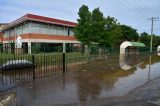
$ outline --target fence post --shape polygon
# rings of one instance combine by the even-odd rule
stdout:
[[[32,59],[33,67],[33,79],[35,79],[35,57],[36,56],[32,55]]]
[[[1,69],[2,73],[2,78],[1,82],[2,80],[2,85],[4,85],[4,79],[3,81],[4,74],[3,69]]]
[[[64,52],[62,56],[63,60],[63,73],[65,73],[66,67],[65,68],[66,61],[65,59],[66,55],[65,57],[66,54]]]
[[[65,59],[66,55],[65,57],[66,53],[66,43],[63,43],[63,52],[62,56],[63,60],[63,73],[65,73],[66,67],[65,68],[66,61]]]

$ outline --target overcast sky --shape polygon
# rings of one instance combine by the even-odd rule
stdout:
[[[160,0],[0,0],[0,11],[1,9],[0,16],[0,23],[6,23],[11,22],[27,13],[30,13],[49,17],[72,21],[76,22],[76,21],[78,17],[77,13],[79,9],[83,4],[88,6],[91,11],[95,8],[99,7],[100,9],[104,14],[104,16],[108,16],[109,15],[115,17],[121,24],[125,24],[137,29],[139,33],[145,31],[149,33],[150,33],[151,25],[151,21],[147,20],[148,18],[155,17],[160,17]],[[160,21],[155,21],[154,24],[154,34],[156,34],[160,35]]]

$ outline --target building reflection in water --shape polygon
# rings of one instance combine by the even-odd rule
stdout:
[[[110,58],[106,58],[102,60],[90,61],[84,64],[75,66],[69,67],[69,71],[64,74],[56,74],[49,77],[40,78],[35,80],[35,82],[33,82],[27,83],[17,87],[15,91],[17,94],[17,101],[18,101],[20,105],[37,105],[41,103],[42,105],[49,104],[47,105],[54,104],[62,104],[83,101],[98,99],[104,97],[108,97],[108,95],[113,96],[113,95],[116,90],[120,90],[117,92],[125,92],[129,91],[140,84],[143,84],[147,79],[147,75],[149,80],[151,78],[151,74],[152,70],[148,71],[148,64],[153,65],[156,63],[158,63],[156,66],[160,64],[160,57],[153,55],[152,57],[148,55],[126,55],[125,57],[117,56]],[[130,84],[132,88],[125,88],[126,84]],[[136,83],[132,80],[135,79],[137,78]],[[123,90],[121,89],[126,90],[127,91],[121,91]],[[144,80],[140,82],[139,81],[139,80]],[[136,85],[134,87],[134,84],[138,84]],[[152,67],[150,66],[150,70]]]
[[[83,65],[80,66],[82,67],[76,67],[74,71],[75,78],[78,89],[79,100],[84,101],[92,99],[96,99],[101,93],[102,89],[104,89],[109,92],[111,90],[114,88],[115,82],[117,82],[119,78],[126,77],[132,74],[137,70],[136,65],[139,65],[143,63],[142,61],[145,61],[143,59],[136,55],[131,55],[133,56],[127,55],[129,56],[122,56],[124,57],[119,56],[109,60],[99,60],[90,62]],[[124,70],[128,70],[129,71],[124,71]]]

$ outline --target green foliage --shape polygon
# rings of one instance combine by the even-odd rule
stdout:
[[[76,30],[76,35],[75,35],[79,40],[80,41],[85,44],[90,45],[93,43],[101,43],[100,40],[103,35],[105,30],[104,31],[105,21],[103,15],[103,14],[99,9],[99,8],[94,9],[92,12],[90,12],[87,6],[83,5],[79,10],[78,15],[79,15],[78,24]]]
[[[153,35],[153,47],[157,47],[156,48],[160,45],[160,36]]]
[[[148,33],[145,32],[141,33],[139,38],[140,42],[144,43],[147,47],[151,47],[150,46],[151,37]],[[153,35],[153,47],[155,47],[156,48],[159,44],[160,46],[160,36],[157,36]]]
[[[125,25],[120,25],[121,29],[122,33],[121,31],[122,35],[121,39],[129,41],[137,41],[139,37],[139,33],[138,35],[137,30],[129,26]]]
[[[78,24],[76,28],[76,35],[75,35],[77,39],[83,43],[88,45],[91,44],[91,31],[92,33],[91,28],[92,30],[91,26],[92,28],[91,21],[91,14],[87,6],[83,5],[79,10],[78,15],[79,15],[79,19],[77,20],[78,22]]]
[[[118,20],[113,17],[108,16],[105,20],[105,32],[104,36],[106,37],[105,40],[105,41],[109,46],[114,48],[115,47],[119,44],[121,43],[121,39],[120,39],[122,35],[121,31],[121,27],[120,27],[118,22],[116,21]]]
[[[103,35],[104,35],[104,31],[106,31],[104,29],[105,25],[105,21],[103,15],[103,13],[98,9],[100,8],[97,8],[93,10],[92,13],[92,23],[91,21],[92,27],[92,37],[91,41],[97,43],[101,43],[100,40]]]
[[[150,35],[148,33],[144,32],[142,33],[141,33],[139,38],[140,42],[144,43],[148,48],[150,45]]]
[[[90,46],[90,48],[92,44],[95,43],[102,47],[106,47],[119,48],[120,44],[124,41],[138,41],[138,40],[143,43],[148,47],[149,47],[150,43],[150,35],[149,35],[146,33],[142,33],[140,37],[138,33],[137,34],[137,30],[129,26],[125,25],[119,25],[121,24],[117,22],[119,21],[113,17],[108,16],[107,18],[104,17],[102,12],[98,9],[100,8],[96,8],[91,12],[90,12],[88,7],[84,5],[82,5],[79,10],[78,14],[79,16],[77,28],[75,29],[76,33],[76,38],[84,44]],[[160,41],[160,37],[158,36],[153,36],[153,46],[155,47],[159,45]]]

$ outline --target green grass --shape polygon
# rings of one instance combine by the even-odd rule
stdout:
[[[35,62],[36,65],[40,65],[47,64],[47,65],[54,64],[61,64],[62,60],[63,62],[62,57],[62,53],[47,53],[31,54],[18,54],[4,53],[0,53],[0,64],[2,64],[10,60],[27,59],[25,60],[33,61],[33,57],[31,56],[34,56]],[[78,52],[73,52],[75,53],[66,53],[66,58],[73,58],[77,57],[84,56],[83,54]]]

